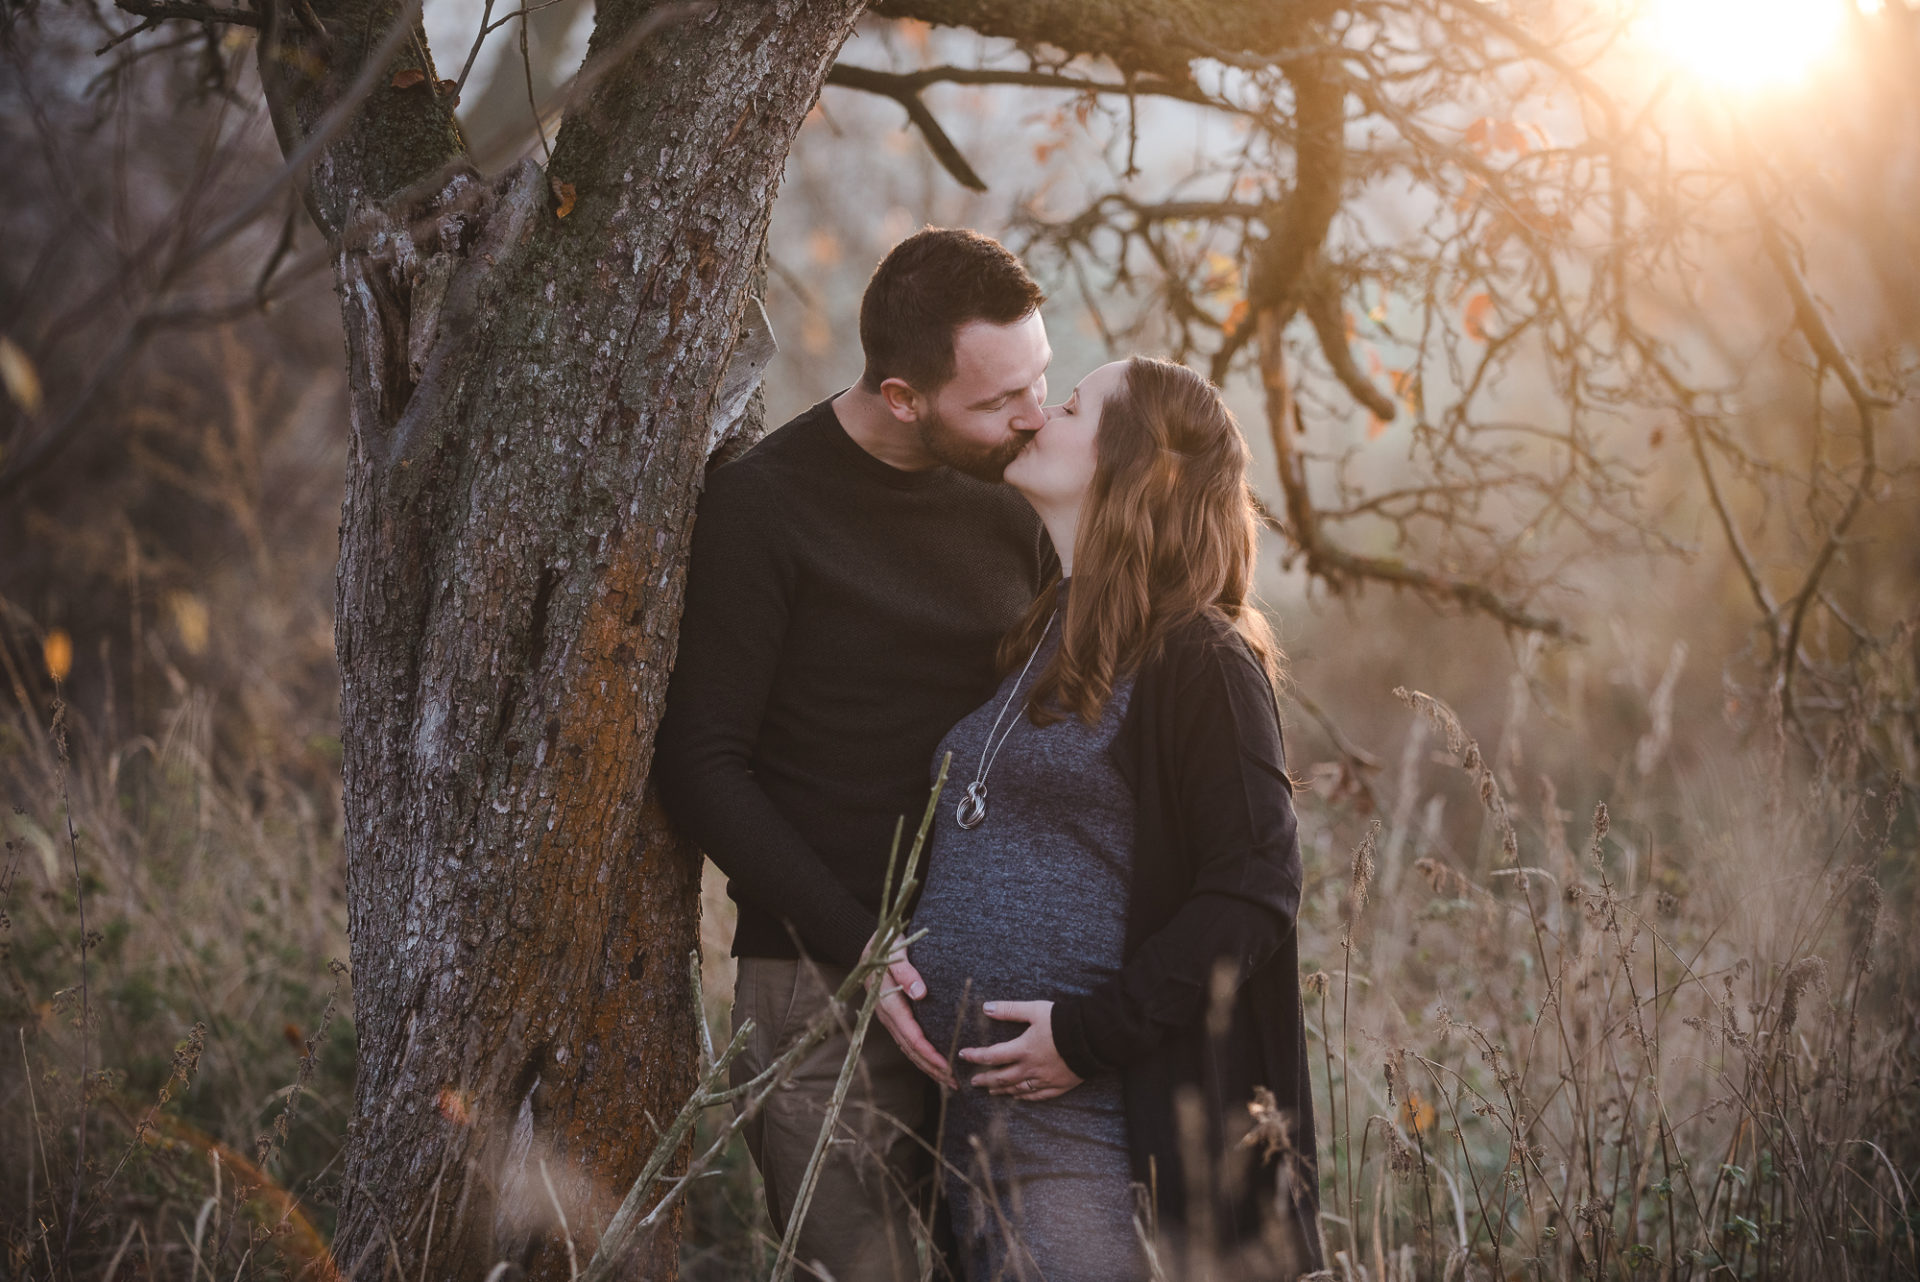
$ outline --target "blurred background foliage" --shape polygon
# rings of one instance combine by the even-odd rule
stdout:
[[[1515,337],[1479,385],[1482,358],[1539,297],[1477,289],[1464,265],[1502,252],[1492,226],[1405,175],[1436,164],[1379,138],[1327,235],[1355,366],[1392,402],[1390,418],[1358,402],[1304,313],[1289,321],[1292,413],[1270,432],[1272,384],[1248,357],[1223,371],[1275,518],[1261,583],[1290,659],[1284,710],[1310,874],[1301,949],[1311,983],[1329,1245],[1370,1276],[1837,1276],[1837,1261],[1893,1277],[1915,1267],[1918,1100],[1913,779],[1920,764],[1920,535],[1913,386],[1920,354],[1920,53],[1913,14],[1897,0],[1845,9],[1825,59],[1753,84],[1652,44],[1614,43],[1567,5],[1528,5],[1664,142],[1634,239],[1632,294],[1687,394],[1578,334]],[[41,4],[7,11],[0,367],[10,400],[0,427],[0,790],[4,795],[0,1210],[11,1276],[39,1275],[77,1217],[83,1272],[192,1277],[208,1261],[295,1274],[322,1256],[353,1074],[351,998],[328,963],[346,954],[331,607],[346,433],[342,346],[326,248],[290,200],[275,204],[216,252],[178,262],[159,253],[170,237],[240,201],[280,161],[235,30],[181,28],[95,53],[131,20],[109,9]],[[985,190],[964,186],[889,97],[830,86],[800,133],[771,231],[766,302],[781,347],[765,386],[774,425],[858,376],[857,300],[873,262],[920,224],[969,224],[1007,239],[1048,287],[1054,399],[1111,354],[1164,351],[1204,364],[1244,323],[1249,271],[1264,242],[1236,216],[1136,223],[1138,205],[1253,201],[1291,181],[1228,112],[1000,84],[930,84],[923,99]],[[480,5],[435,2],[425,19],[477,154],[500,159],[532,143],[527,92],[547,104],[583,56],[591,5],[559,0],[499,33],[458,73]],[[1774,225],[1879,415],[1877,471],[1808,612],[1800,725],[1781,710],[1776,620],[1759,617],[1754,582],[1783,597],[1818,557],[1861,464],[1850,404],[1763,240]],[[1466,98],[1422,103],[1469,162],[1578,166],[1591,109],[1516,59]],[[1276,445],[1303,452],[1309,484],[1354,550],[1485,582],[1540,627],[1512,626],[1441,592],[1316,571],[1295,537]],[[685,1275],[738,1278],[770,1263],[743,1154],[691,1206]],[[868,69],[1034,68],[1036,51],[915,22],[872,18],[842,60]],[[1539,426],[1549,441],[1476,461],[1527,475],[1470,503],[1366,511],[1367,497],[1448,481],[1442,445],[1474,422]],[[1556,247],[1569,279],[1609,271],[1609,228],[1570,214]],[[729,909],[710,876],[704,904],[711,1016],[725,1022]],[[91,1164],[86,1205],[67,1202],[76,1155]],[[93,1026],[78,1036],[83,930]],[[1562,461],[1567,448],[1592,451],[1596,482]],[[1397,688],[1442,701],[1429,717]]]

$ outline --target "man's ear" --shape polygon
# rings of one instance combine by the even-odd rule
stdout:
[[[880,394],[893,416],[904,424],[915,424],[925,413],[927,401],[919,392],[900,378],[887,378],[879,387]]]

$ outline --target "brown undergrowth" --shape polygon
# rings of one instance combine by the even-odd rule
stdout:
[[[1721,763],[1718,786],[1637,812],[1631,796],[1597,800],[1584,824],[1565,811],[1551,779],[1536,779],[1530,801],[1514,796],[1449,707],[1423,693],[1398,691],[1459,775],[1421,785],[1443,798],[1458,784],[1485,823],[1421,832],[1401,828],[1363,839],[1344,886],[1325,885],[1303,924],[1312,1033],[1322,1133],[1323,1228],[1335,1276],[1351,1278],[1866,1278],[1914,1276],[1918,1173],[1914,937],[1902,927],[1913,898],[1915,828],[1897,776],[1870,790],[1842,769],[1795,779],[1769,743]],[[1409,796],[1395,810],[1410,816],[1424,798]]]
[[[1313,860],[1301,935],[1322,1147],[1322,1227],[1333,1276],[1344,1278],[1896,1278],[1916,1270],[1920,1042],[1915,1041],[1914,817],[1897,778],[1869,786],[1840,742],[1825,769],[1796,773],[1767,735],[1657,801],[1649,784],[1576,803],[1543,775],[1526,784],[1494,766],[1446,704],[1409,691],[1407,796],[1377,818],[1302,795],[1306,827],[1328,849],[1353,825],[1352,856]],[[330,1194],[352,1080],[350,1006],[328,959],[344,951],[335,839],[305,806],[261,807],[209,768],[206,706],[184,698],[156,739],[109,744],[64,710],[46,724],[15,712],[0,728],[0,785],[6,790],[4,1058],[0,1058],[0,1225],[12,1277],[325,1277]],[[762,1220],[754,1178],[718,1099],[690,1122],[705,1174],[688,1182],[687,1278],[765,1277],[779,1253]],[[709,1016],[725,1023],[724,900],[708,894]],[[8,680],[25,690],[42,655],[8,650]],[[1452,822],[1435,823],[1435,798],[1454,804]]]
[[[47,726],[19,711],[36,678],[19,646],[10,646],[2,673],[22,699],[0,721],[0,825],[6,833],[0,880],[0,1153],[0,1272],[18,1278],[327,1277],[332,1188],[352,1088],[353,1044],[343,966],[328,961],[346,950],[335,842],[311,805],[261,806],[211,770],[206,704],[186,698],[158,738],[102,743],[56,696]]]

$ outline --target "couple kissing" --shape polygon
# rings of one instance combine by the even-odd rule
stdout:
[[[1100,366],[1051,406],[1042,292],[1013,253],[974,231],[928,228],[899,243],[875,269],[860,306],[863,377],[711,473],[696,516],[679,644],[654,769],[673,820],[724,871],[737,912],[734,1025],[755,1024],[731,1072],[747,1081],[797,1038],[871,946],[896,822],[922,813],[940,760],[952,762],[931,831],[912,947],[887,958],[878,1013],[889,1036],[869,1036],[798,1241],[801,1267],[843,1282],[939,1277],[1117,1282],[1161,1270],[1180,1277],[1287,1279],[1320,1268],[1314,1139],[1295,934],[1303,875],[1274,690],[1280,656],[1252,595],[1257,529],[1243,436],[1216,387],[1182,365],[1141,356]],[[784,1232],[846,1055],[845,1031],[813,1050],[744,1128],[776,1230]],[[1287,1134],[1249,1136],[1258,1093],[1270,1092]]]

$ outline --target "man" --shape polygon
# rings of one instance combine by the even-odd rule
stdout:
[[[1038,308],[1044,296],[1015,257],[994,240],[969,231],[927,228],[897,245],[876,269],[860,306],[865,367],[860,383],[798,416],[710,478],[695,519],[683,624],[654,766],[669,813],[726,874],[737,907],[735,1026],[751,1016],[756,1032],[732,1070],[736,1085],[757,1073],[793,1041],[857,962],[874,931],[895,823],[905,815],[910,833],[926,805],[931,755],[945,732],[996,689],[995,649],[1055,564],[1036,517],[999,475],[1044,419],[1045,373],[1051,354]],[[883,1016],[897,1040],[869,1035],[862,1048],[862,1073],[827,1161],[798,1242],[801,1262],[817,1261],[839,1282],[912,1277],[914,1254],[909,1200],[931,1080],[951,1077],[896,993]],[[746,1129],[776,1229],[783,1233],[849,1043],[841,1033],[816,1050]],[[888,973],[914,997],[925,990],[904,960]]]

